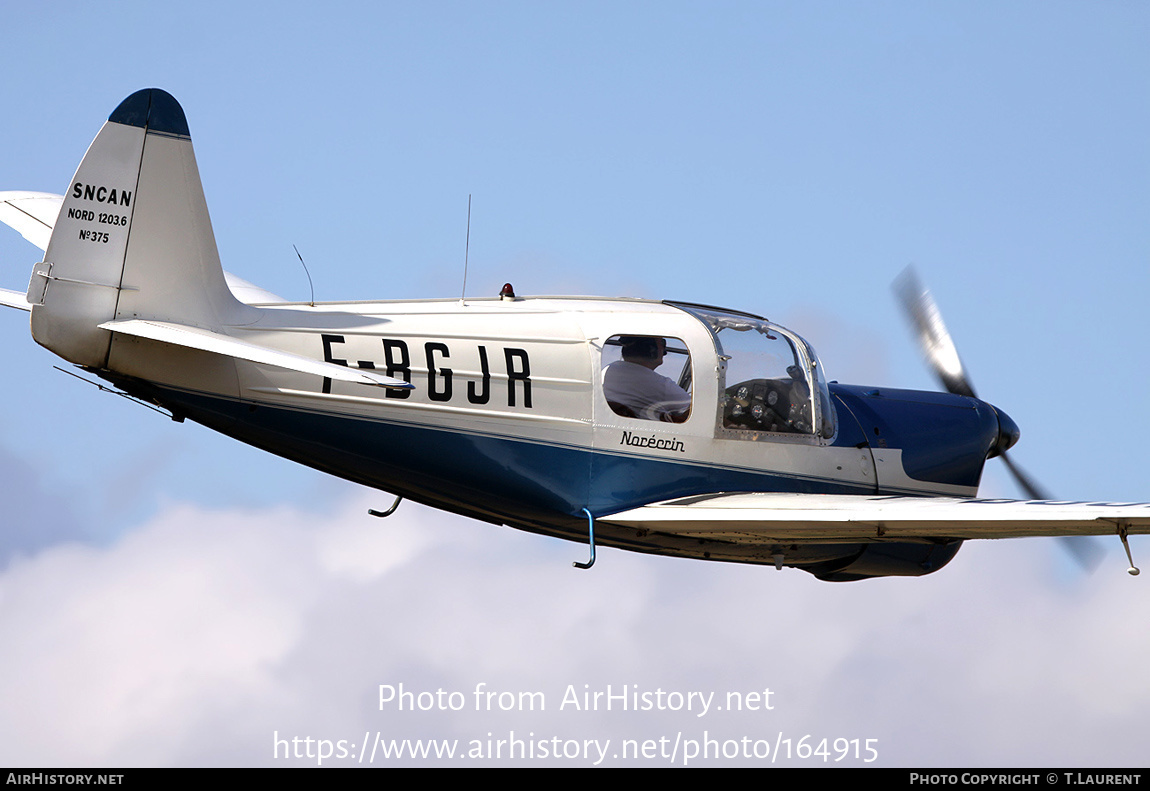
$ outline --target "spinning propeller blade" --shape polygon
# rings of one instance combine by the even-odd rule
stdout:
[[[913,266],[908,266],[895,280],[893,288],[916,335],[920,349],[928,365],[948,392],[969,397],[977,397],[963,366],[955,345],[946,327],[936,304],[928,289],[922,285]],[[1064,536],[1059,539],[1063,547],[1086,572],[1094,571],[1106,552],[1094,538]],[[1030,500],[1054,500],[1051,495],[1018,467],[1003,449],[998,453],[1015,481]]]
[[[931,369],[948,392],[976,398],[974,390],[966,374],[956,348],[930,292],[922,286],[913,267],[909,265],[894,282],[893,287],[916,334],[920,349]]]
[[[1062,546],[1073,558],[1081,568],[1088,572],[1094,571],[1101,562],[1105,554],[1105,550],[1096,538],[1088,536],[1062,536],[1058,539]],[[1003,452],[1001,458],[1016,481],[1030,499],[1039,500],[1054,500],[1054,497],[1026,474]]]

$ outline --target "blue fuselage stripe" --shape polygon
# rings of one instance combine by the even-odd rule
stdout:
[[[874,490],[835,481],[630,455],[487,434],[467,433],[423,425],[258,404],[203,394],[162,388],[162,400],[192,419],[228,435],[301,463],[378,489],[405,494],[432,505],[454,511],[512,515],[530,521],[565,525],[585,507],[598,516],[664,500],[719,491],[745,492],[868,493]]]

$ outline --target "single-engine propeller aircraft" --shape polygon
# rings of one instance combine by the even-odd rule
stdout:
[[[110,114],[62,196],[23,192],[0,193],[0,218],[46,252],[33,267],[27,293],[3,290],[0,302],[29,312],[34,341],[131,397],[273,453],[357,483],[480,520],[590,544],[590,566],[597,544],[649,553],[800,568],[828,581],[926,574],[945,566],[966,539],[1117,534],[1130,555],[1126,535],[1150,530],[1150,505],[1049,501],[1030,488],[1030,501],[977,500],[983,464],[1017,442],[1020,430],[1004,412],[974,396],[932,301],[911,281],[903,294],[949,394],[829,384],[813,348],[801,336],[751,313],[685,302],[516,296],[509,284],[498,298],[292,304],[222,270],[184,114],[174,97],[156,88],[130,95]]]

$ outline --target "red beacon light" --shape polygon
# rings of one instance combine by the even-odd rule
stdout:
[[[499,295],[502,300],[514,300],[516,297],[512,284],[508,283],[505,283],[502,288]]]

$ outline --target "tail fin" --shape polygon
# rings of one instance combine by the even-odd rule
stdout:
[[[133,93],[115,109],[87,151],[67,191],[43,261],[34,268],[27,299],[33,304],[31,323],[34,340],[73,363],[106,368],[112,334],[97,325],[114,320],[151,319],[209,328],[240,322],[248,309],[230,293],[221,267],[185,116],[176,99],[155,87]]]

